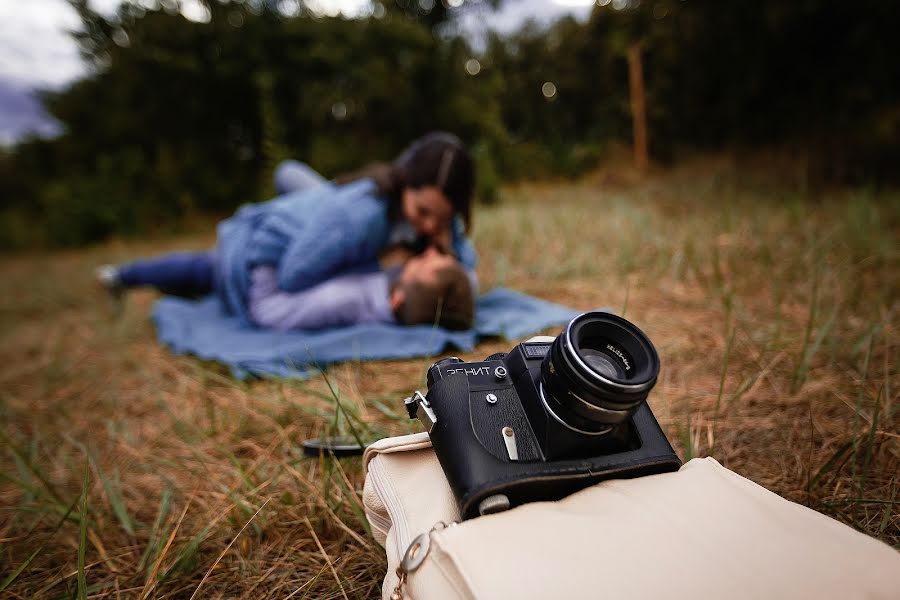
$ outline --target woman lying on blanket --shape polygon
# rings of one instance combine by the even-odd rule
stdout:
[[[253,324],[257,306],[273,295],[303,292],[338,275],[376,270],[378,257],[389,247],[417,237],[456,259],[465,267],[474,289],[476,254],[464,231],[469,221],[474,178],[474,164],[459,138],[445,133],[431,133],[412,144],[394,163],[369,169],[336,182],[320,182],[263,203],[243,206],[235,215],[219,224],[216,248],[209,252],[178,253],[119,266],[104,266],[97,270],[98,281],[113,292],[139,286],[152,286],[166,292],[181,295],[199,295],[216,291],[227,310],[246,324]]]

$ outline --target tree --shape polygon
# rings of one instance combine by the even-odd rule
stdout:
[[[502,4],[504,0],[375,0],[384,7],[388,15],[399,15],[421,23],[430,29],[436,29],[455,18],[464,11],[484,9],[495,10]]]

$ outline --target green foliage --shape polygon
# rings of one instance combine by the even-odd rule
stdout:
[[[680,149],[787,146],[806,163],[809,181],[896,182],[900,155],[900,78],[893,76],[900,40],[894,31],[898,10],[893,4],[871,0],[855,3],[821,0],[787,3],[771,0],[734,5],[713,0],[626,1],[596,8],[584,24],[567,17],[545,29],[530,23],[511,35],[488,34],[481,52],[454,34],[453,19],[459,12],[440,1],[388,0],[368,19],[320,18],[303,9],[292,19],[279,14],[276,2],[208,1],[209,23],[188,22],[168,3],[153,11],[128,2],[110,19],[93,12],[85,0],[71,0],[84,26],[75,36],[93,72],[64,90],[43,94],[46,107],[65,129],[56,140],[27,140],[0,155],[0,246],[78,245],[116,233],[139,233],[199,211],[225,214],[242,203],[271,196],[271,170],[285,157],[299,158],[330,177],[395,155],[412,139],[431,129],[451,129],[471,144],[479,167],[478,196],[489,203],[503,180],[576,174],[599,164],[611,142],[630,142],[631,126],[626,50],[639,44],[643,56],[651,152],[657,160],[675,159]],[[464,10],[488,10],[501,0],[472,0]]]
[[[493,154],[486,143],[482,142],[472,148],[472,152],[476,165],[478,176],[476,194],[485,204],[492,204],[496,202],[499,189],[499,177],[496,164],[493,158]]]
[[[390,17],[397,17],[409,19],[422,24],[429,28],[439,29],[457,16],[464,9],[458,8],[451,8],[447,0],[375,0]],[[495,8],[501,4],[502,0],[468,0],[465,10],[488,8]]]

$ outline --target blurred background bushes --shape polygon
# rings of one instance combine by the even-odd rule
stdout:
[[[29,139],[0,152],[0,246],[11,248],[89,243],[115,233],[145,233],[201,213],[225,215],[242,203],[271,197],[271,171],[282,158],[299,158],[330,177],[372,161],[393,158],[410,140],[434,128],[454,131],[470,144],[479,164],[478,196],[490,202],[502,181],[576,174],[599,165],[611,146],[631,141],[626,50],[639,43],[643,55],[651,154],[657,161],[674,161],[687,153],[736,149],[788,152],[803,159],[810,183],[894,184],[900,176],[900,42],[897,3],[868,0],[852,2],[829,0],[722,2],[715,0],[601,0],[585,23],[568,18],[543,28],[531,23],[506,37],[491,32],[477,49],[454,24],[454,9],[441,2],[388,1],[366,19],[319,18],[300,7],[290,19],[272,2],[208,1],[209,23],[185,20],[167,1],[156,11],[125,3],[111,19],[92,12],[84,0],[70,0],[82,16],[83,32],[76,34],[92,74],[59,91],[43,93],[44,105],[64,129],[56,139]],[[483,0],[482,10],[497,6],[501,0]]]

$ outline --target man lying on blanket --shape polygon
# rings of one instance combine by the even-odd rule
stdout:
[[[266,264],[253,265],[247,274],[246,297],[241,298],[240,315],[244,323],[277,330],[300,329],[317,329],[377,322],[411,325],[436,323],[448,329],[469,329],[473,324],[474,303],[477,293],[477,280],[473,271],[465,269],[456,259],[431,245],[417,254],[415,248],[398,243],[381,256],[380,269],[373,272],[347,271],[321,283],[298,292],[287,292],[279,288],[277,266]],[[153,287],[166,294],[194,298],[214,293],[222,297],[224,287],[215,274],[221,272],[216,251],[176,253],[132,262],[124,265],[104,265],[97,270],[97,281],[116,298],[135,287]]]
[[[257,266],[252,271],[248,307],[251,320],[258,326],[278,330],[301,329],[317,329],[375,322],[408,324],[437,324],[448,329],[460,330],[472,327],[474,312],[474,293],[469,275],[455,259],[430,246],[423,252],[410,258],[400,265],[369,273],[340,275],[304,291],[291,293],[278,290],[278,273],[272,266]]]

